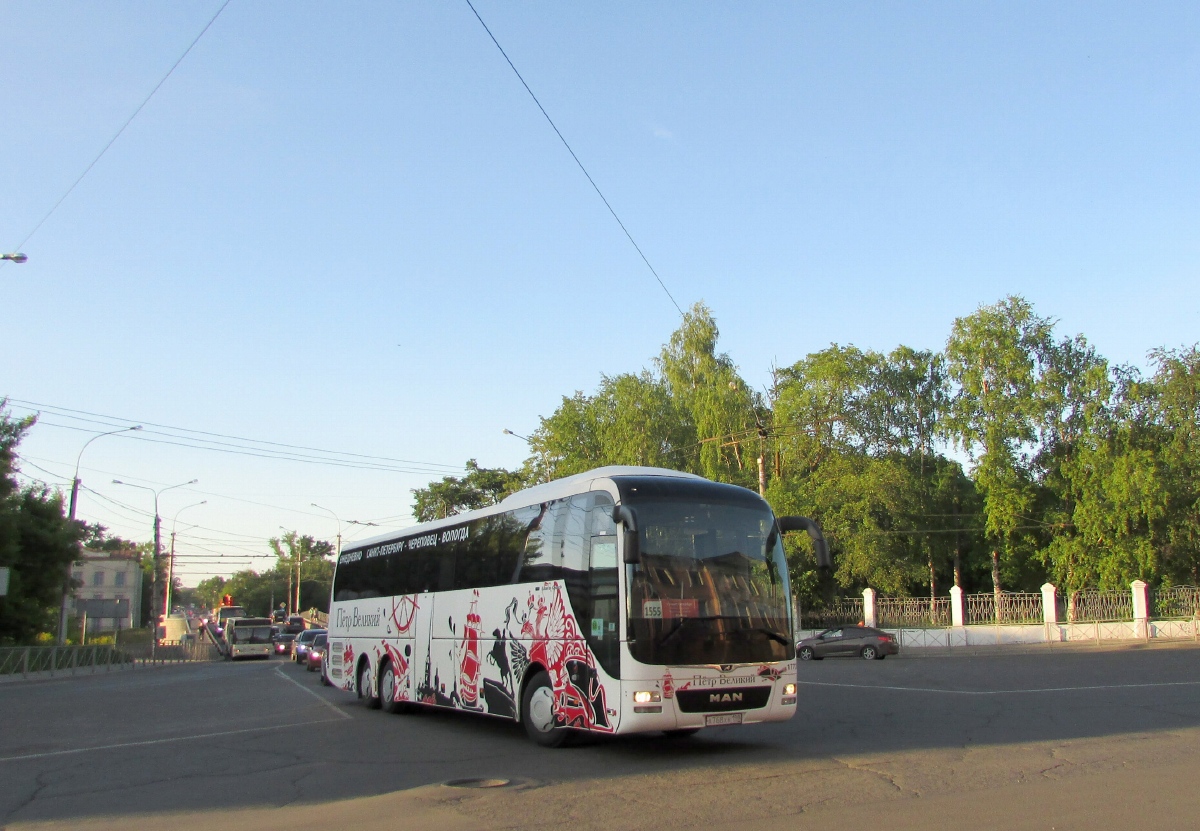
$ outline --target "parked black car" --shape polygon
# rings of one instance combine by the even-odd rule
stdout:
[[[828,629],[814,636],[799,641],[797,645],[797,657],[801,660],[819,660],[826,657],[837,656],[860,657],[866,659],[882,659],[889,655],[897,654],[899,650],[898,644],[893,636],[876,628],[861,626],[843,626]]]
[[[298,663],[302,663],[306,660],[308,651],[315,638],[320,634],[325,634],[326,630],[322,629],[307,629],[299,634],[293,644],[292,653],[292,660]]]

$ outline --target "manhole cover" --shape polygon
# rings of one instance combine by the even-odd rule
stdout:
[[[479,789],[488,788],[499,788],[511,786],[513,782],[512,780],[499,778],[464,778],[446,781],[444,784],[449,787]]]

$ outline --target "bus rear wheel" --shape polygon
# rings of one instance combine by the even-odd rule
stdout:
[[[521,710],[521,721],[529,737],[538,744],[544,747],[559,747],[568,739],[569,731],[565,728],[556,726],[554,722],[553,703],[553,691],[549,677],[544,671],[539,671],[529,680],[522,695]]]
[[[380,699],[375,690],[369,665],[365,660],[359,667],[357,679],[358,693],[359,697],[363,699],[368,709],[378,709],[381,703]]]

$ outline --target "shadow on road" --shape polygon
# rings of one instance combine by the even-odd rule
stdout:
[[[829,660],[800,666],[801,708],[796,718],[787,723],[707,730],[687,740],[653,735],[587,739],[559,751],[536,747],[513,723],[466,714],[430,711],[398,716],[368,710],[352,696],[320,687],[316,677],[287,662],[236,666],[219,664],[42,684],[12,684],[0,688],[0,707],[13,727],[0,735],[0,823],[139,813],[318,802],[381,794],[466,777],[504,777],[551,783],[711,768],[736,774],[735,768],[927,750],[1066,741],[1200,727],[1200,650],[1158,650],[884,661]]]

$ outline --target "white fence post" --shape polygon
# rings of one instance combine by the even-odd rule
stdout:
[[[1148,587],[1144,581],[1136,580],[1131,583],[1134,630],[1135,637],[1148,640],[1149,634],[1148,620],[1149,616]]]
[[[949,591],[951,599],[952,623],[952,627],[963,627],[965,624],[965,612],[963,604],[963,593],[962,588],[956,585],[951,587]]]
[[[1044,626],[1045,624],[1045,638],[1047,643],[1055,642],[1059,640],[1057,629],[1057,616],[1056,587],[1048,582],[1041,586]]]
[[[869,587],[863,590],[864,605],[863,609],[864,613],[863,624],[868,627],[876,627],[876,594],[874,590]]]

